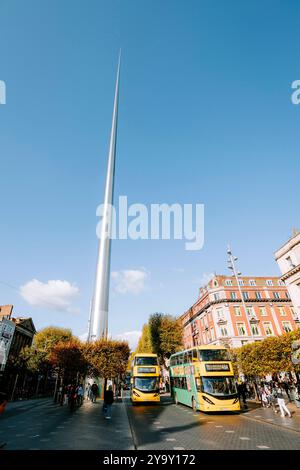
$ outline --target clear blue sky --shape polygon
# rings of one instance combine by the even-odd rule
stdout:
[[[81,335],[86,331],[90,299],[92,294],[97,248],[95,207],[102,201],[118,49],[123,50],[115,195],[126,194],[130,202],[205,203],[205,246],[200,252],[186,252],[182,241],[115,241],[112,250],[112,271],[132,270],[147,270],[146,289],[138,294],[111,292],[109,329],[113,335],[140,329],[150,313],[157,311],[180,314],[196,300],[200,280],[204,273],[226,273],[226,246],[229,241],[239,257],[239,267],[245,275],[279,275],[273,253],[290,235],[292,226],[299,226],[299,148],[300,107],[291,103],[291,82],[300,78],[299,57],[300,32],[299,23],[300,6],[297,0],[218,1],[132,0],[79,0],[0,0],[0,80],[6,80],[8,104],[0,106],[0,212],[1,220],[0,267],[0,304],[11,303],[15,304],[15,315],[32,316],[38,328],[51,324],[72,327],[75,334]],[[50,280],[64,280],[79,287],[79,294],[72,303],[75,311],[28,305],[17,290],[33,279],[46,283]]]

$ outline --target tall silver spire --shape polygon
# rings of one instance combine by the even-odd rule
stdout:
[[[110,264],[111,240],[108,234],[111,228],[112,216],[110,209],[113,202],[115,163],[117,130],[118,110],[119,82],[121,54],[120,50],[118,65],[113,112],[108,161],[103,208],[103,213],[101,229],[101,236],[99,242],[97,262],[94,292],[90,315],[88,341],[94,341],[100,338],[107,338],[108,328],[108,308],[109,296]]]

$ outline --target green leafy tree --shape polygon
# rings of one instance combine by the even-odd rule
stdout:
[[[44,351],[49,358],[54,347],[59,343],[64,342],[68,342],[74,338],[70,329],[63,328],[50,326],[41,330],[35,335],[33,344],[33,348],[39,351]]]
[[[149,326],[148,324],[144,324],[142,329],[142,333],[140,338],[135,352],[138,353],[153,353],[152,346],[149,331]]]
[[[166,361],[170,356],[172,354],[183,348],[183,330],[182,326],[178,320],[172,316],[160,313],[155,313],[149,317],[149,334],[152,348],[152,352],[158,355],[159,360],[162,365],[166,366]]]

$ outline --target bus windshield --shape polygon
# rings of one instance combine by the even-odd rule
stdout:
[[[236,385],[235,382],[234,377],[202,377],[201,380],[202,384],[201,387],[201,391],[212,395],[219,396],[223,396],[235,394],[237,393]]]
[[[219,349],[217,350],[199,350],[199,354],[200,360],[205,361],[230,361],[230,358],[227,350]]]
[[[134,388],[135,388],[141,391],[157,391],[159,388],[159,381],[158,377],[136,377],[134,381]]]
[[[136,366],[140,366],[157,365],[157,357],[136,357],[135,360],[135,364]]]

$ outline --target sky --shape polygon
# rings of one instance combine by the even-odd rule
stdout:
[[[0,104],[0,304],[13,304],[15,315],[32,317],[37,329],[52,325],[72,328],[73,333],[83,338],[86,333],[94,281],[98,240],[96,236],[96,209],[103,199],[118,52],[122,47],[122,55],[115,188],[115,199],[126,194],[129,203],[205,204],[205,241],[201,251],[186,251],[184,240],[114,240],[112,244],[109,331],[114,338],[129,337],[132,347],[150,313],[161,312],[179,316],[197,300],[199,286],[214,272],[227,274],[227,243],[238,257],[238,267],[244,275],[280,275],[273,253],[291,236],[292,227],[299,227],[300,107],[291,102],[292,82],[300,78],[299,41],[300,4],[295,0],[253,0],[247,2],[215,0],[88,0],[0,0],[0,80],[6,83],[6,105]]]

